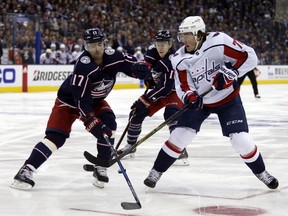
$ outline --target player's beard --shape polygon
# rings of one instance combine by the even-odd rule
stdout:
[[[103,52],[99,51],[96,51],[92,54],[91,54],[94,60],[98,65],[102,63],[104,50]]]

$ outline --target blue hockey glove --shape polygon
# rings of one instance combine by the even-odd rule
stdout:
[[[239,74],[238,70],[234,68],[232,64],[229,62],[225,62],[225,66],[224,64],[221,68],[222,73],[226,75],[230,80],[236,80]]]
[[[131,109],[134,109],[136,114],[142,113],[148,115],[149,113],[148,107],[149,108],[151,104],[150,103],[144,95],[143,95],[136,101],[135,101],[131,107]]]
[[[199,110],[203,108],[203,98],[199,95],[197,91],[188,91],[185,96],[184,99],[184,103],[185,105],[188,104],[188,108],[190,109],[194,109]]]
[[[138,62],[134,63],[131,67],[132,72],[135,77],[141,79],[146,79],[150,77],[150,69],[145,62]]]
[[[144,85],[145,83],[146,88],[150,89],[154,89],[156,85],[156,84],[153,78],[151,77],[148,79],[144,80]]]
[[[84,124],[86,128],[86,130],[93,134],[96,138],[101,138],[105,134],[109,137],[113,136],[112,135],[112,130],[106,126],[103,122],[93,114],[89,114],[84,121]]]
[[[232,85],[233,85],[234,80],[233,79],[229,79],[227,76],[222,73],[218,72],[214,78],[213,84],[216,90],[222,90],[228,88]]]

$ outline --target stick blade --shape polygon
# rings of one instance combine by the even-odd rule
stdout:
[[[140,209],[142,207],[140,203],[140,202],[133,203],[131,202],[122,202],[121,205],[123,209],[128,210]]]
[[[109,167],[110,166],[109,164],[109,160],[103,160],[96,157],[90,153],[86,151],[84,152],[84,156],[90,163],[105,167]]]
[[[83,167],[84,170],[90,172],[94,171],[94,166],[91,164],[84,164]]]

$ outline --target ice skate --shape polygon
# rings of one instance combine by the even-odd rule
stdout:
[[[255,94],[255,98],[259,98],[258,99],[262,97],[258,94]]]
[[[128,154],[121,159],[130,159],[135,157],[136,148],[133,150]],[[123,148],[117,151],[118,156],[120,154],[121,154],[126,151],[130,148],[131,148],[131,145],[130,144],[126,144]]]
[[[95,178],[93,184],[95,186],[100,188],[104,188],[104,183],[108,183],[109,181],[109,177],[107,175],[107,168],[99,166],[95,166],[94,170],[93,175]]]
[[[162,173],[157,171],[154,169],[152,169],[149,174],[147,178],[144,180],[144,184],[149,187],[152,188],[153,188],[157,185],[156,184],[160,178],[162,174]]]
[[[188,153],[185,147],[182,152],[178,158],[173,164],[173,165],[178,166],[189,166],[188,155]]]
[[[265,169],[263,172],[259,174],[255,174],[257,178],[261,181],[266,185],[267,185],[267,187],[271,189],[275,189],[277,188],[279,184],[277,179],[273,176],[269,174]]]
[[[35,184],[35,183],[33,180],[33,172],[36,172],[36,170],[33,166],[28,164],[21,167],[17,174],[16,174],[14,178],[14,182],[10,185],[10,187],[21,190],[28,190],[32,188]]]

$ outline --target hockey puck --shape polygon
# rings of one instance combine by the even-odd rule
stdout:
[[[118,171],[119,174],[122,174],[122,170],[120,168]],[[126,172],[126,169],[123,170]]]

